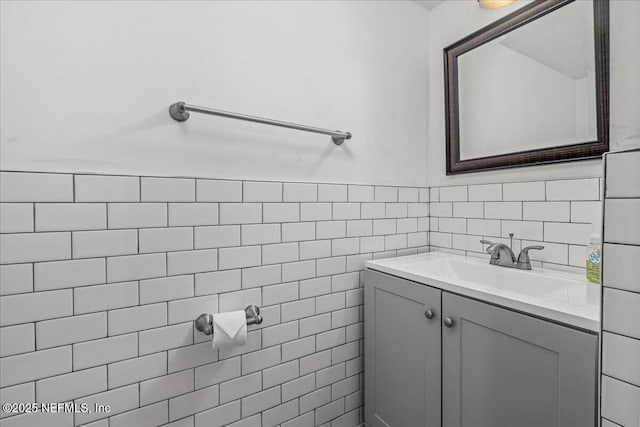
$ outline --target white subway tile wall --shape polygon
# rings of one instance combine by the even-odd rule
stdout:
[[[0,340],[1,402],[55,401],[110,405],[110,412],[43,414],[2,414],[1,427],[18,425],[105,426],[183,426],[312,425],[355,426],[362,421],[363,384],[362,271],[367,259],[419,253],[428,250],[429,189],[406,187],[117,176],[1,172]],[[199,314],[242,309],[247,304],[261,305],[264,323],[249,327],[247,346],[212,351],[210,339],[194,329],[193,321]],[[465,186],[442,192],[449,205],[468,201]],[[456,214],[481,216],[483,202],[457,206]],[[484,186],[473,193],[475,197],[491,197],[496,188]]]
[[[362,273],[366,259],[408,255],[435,249],[483,257],[482,238],[505,242],[514,232],[514,249],[533,244],[546,245],[544,252],[530,252],[535,264],[551,267],[583,268],[591,224],[600,218],[599,178],[427,188],[143,177],[2,172],[0,282],[2,401],[62,400],[112,405],[110,413],[70,414],[2,414],[3,426],[44,423],[70,426],[109,421],[110,425],[183,425],[187,426],[244,425],[357,425],[362,419]],[[242,309],[246,304],[260,304],[265,321],[259,326],[250,326],[246,347],[212,351],[209,338],[194,330],[192,320],[201,313]],[[617,289],[629,290],[629,282],[612,273]],[[608,338],[610,345],[639,351],[627,342]]]
[[[640,150],[608,153],[605,157],[606,166],[604,212],[604,236],[602,274],[603,295],[602,300],[602,402],[601,413],[603,426],[628,426],[637,425],[640,419],[640,368],[640,291],[640,265],[638,261],[640,252]]]
[[[529,245],[545,245],[545,250],[529,252],[533,265],[554,268],[582,271],[586,264],[586,251],[593,224],[600,224],[601,214],[600,177],[578,179],[443,187],[431,187],[429,243],[432,250],[438,250],[472,256],[489,257],[484,251],[486,245],[479,244],[481,239],[508,243],[513,232],[513,248],[517,256],[519,249]]]

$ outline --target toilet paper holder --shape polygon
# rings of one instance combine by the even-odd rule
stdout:
[[[202,313],[195,321],[196,329],[206,335],[213,335],[213,315],[208,313]],[[260,314],[260,308],[255,305],[249,305],[244,309],[247,321],[247,325],[261,324],[263,320]]]

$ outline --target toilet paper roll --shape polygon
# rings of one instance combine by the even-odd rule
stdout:
[[[220,348],[238,346],[246,344],[247,332],[246,314],[243,310],[230,312],[213,314],[213,333],[212,348],[216,349]]]

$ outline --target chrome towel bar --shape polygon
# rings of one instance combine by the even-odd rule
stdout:
[[[208,313],[202,313],[195,321],[196,329],[206,335],[213,335],[213,315]],[[258,306],[254,305],[250,305],[245,308],[245,313],[247,321],[247,325],[261,324],[263,320],[260,314],[260,310]]]
[[[187,120],[190,116],[189,112],[194,112],[242,120],[252,122],[288,128],[321,134],[330,135],[333,141],[336,145],[340,145],[346,140],[350,139],[352,135],[348,132],[337,131],[292,123],[270,119],[213,109],[187,104],[184,102],[176,102],[169,107],[169,111],[170,115],[174,120],[182,122]]]

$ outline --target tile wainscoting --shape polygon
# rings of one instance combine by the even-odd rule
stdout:
[[[362,275],[364,260],[427,251],[429,190],[425,188],[68,174],[3,172],[0,177],[0,275],[1,402],[68,402],[110,405],[110,412],[42,414],[1,414],[0,427],[35,425],[62,426],[216,426],[287,426],[310,425],[355,426],[362,421],[363,348]],[[193,321],[200,313],[240,310],[250,303],[262,307],[263,325],[249,327],[248,342],[244,347],[213,351],[209,338],[194,330]]]
[[[544,244],[545,250],[529,252],[533,265],[559,269],[580,270],[586,267],[586,249],[592,229],[592,223],[601,223],[601,179],[597,177],[579,179],[434,187],[430,188],[430,213],[429,240],[431,248],[467,255],[489,257],[484,252],[485,246],[480,243],[481,239],[509,244],[509,233],[513,233],[513,246],[516,257],[523,246]]]
[[[640,425],[640,320],[640,167],[640,150],[622,152],[611,152],[606,155],[606,192],[604,215],[603,277],[602,312],[602,355],[601,404],[602,426],[607,427]]]
[[[514,246],[543,242],[546,250],[531,254],[533,259],[555,268],[582,268],[592,221],[600,217],[600,181],[599,177],[572,180],[421,188],[387,186],[17,172],[2,172],[0,179],[0,278],[1,402],[68,402],[111,405],[110,412],[43,414],[1,414],[0,427],[27,425],[114,427],[121,426],[295,426],[299,425],[356,426],[362,421],[363,383],[362,271],[364,260],[423,252],[433,248],[483,257],[480,238],[507,241],[509,231],[515,234]],[[247,346],[214,352],[209,338],[194,330],[192,321],[201,313],[238,310],[249,304],[262,306],[263,325],[249,327]]]

